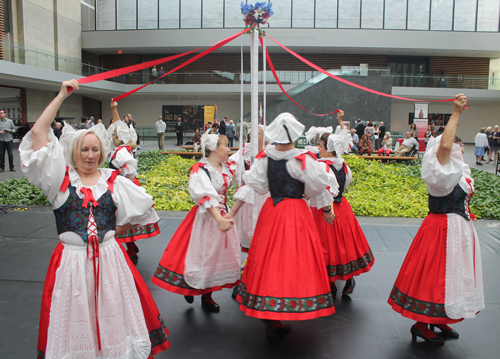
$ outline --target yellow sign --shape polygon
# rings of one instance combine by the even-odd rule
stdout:
[[[205,125],[209,122],[211,122],[213,125],[214,120],[215,106],[206,106],[205,104],[204,109],[204,121]]]

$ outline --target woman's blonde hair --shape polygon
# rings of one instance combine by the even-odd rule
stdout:
[[[73,167],[77,168],[78,159],[80,158],[79,154],[81,153],[83,140],[86,135],[93,135],[97,138],[99,145],[100,152],[100,156],[98,164],[98,167],[101,167],[105,161],[107,155],[105,152],[103,145],[100,140],[98,136],[94,133],[85,131],[81,131],[83,132],[79,134],[73,139],[71,146],[71,154],[70,163]]]

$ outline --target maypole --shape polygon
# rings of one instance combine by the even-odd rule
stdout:
[[[259,43],[259,36],[263,36],[265,35],[264,31],[260,29],[260,25],[266,25],[273,14],[271,3],[260,2],[256,2],[255,5],[247,3],[241,3],[241,11],[244,16],[245,28],[250,28],[251,36],[250,58],[251,64],[251,152],[251,162],[253,163],[255,157],[258,153],[258,78],[259,67],[258,69]]]

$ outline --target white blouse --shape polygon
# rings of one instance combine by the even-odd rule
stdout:
[[[260,194],[264,194],[269,191],[269,184],[267,176],[268,156],[274,160],[287,160],[286,166],[287,170],[291,177],[300,181],[305,184],[304,194],[312,200],[318,207],[324,207],[333,201],[332,192],[338,195],[338,184],[335,176],[333,172],[327,173],[324,166],[309,155],[305,155],[305,170],[302,169],[302,161],[295,158],[296,156],[307,153],[307,151],[298,149],[294,149],[287,151],[279,151],[272,147],[265,150],[266,156],[256,160],[253,164],[250,170],[245,172],[243,178],[245,185],[239,189],[234,197],[246,202],[246,198],[252,196],[251,191],[253,190]],[[330,186],[330,192],[326,189]]]
[[[123,144],[112,151],[112,156],[115,155],[115,159],[110,160],[114,167],[120,170],[120,174],[129,178],[134,178],[138,175],[137,168],[137,161]]]
[[[450,161],[446,165],[441,165],[437,158],[438,145],[435,145],[426,152],[422,161],[422,166],[421,173],[422,179],[426,182],[428,192],[433,196],[442,197],[451,193],[457,184],[468,194],[473,193],[473,187],[474,183],[469,166],[463,161],[463,157],[459,158],[459,149],[455,148],[451,151],[457,155],[450,157]],[[470,187],[467,182],[467,178],[470,182]],[[453,144],[454,147],[459,145]]]
[[[64,180],[67,166],[70,182],[76,189],[76,193],[82,200],[84,196],[80,189],[84,187],[91,188],[96,202],[108,189],[107,181],[114,170],[99,168],[101,175],[94,186],[84,186],[76,170],[70,165],[66,163],[62,147],[50,128],[47,133],[49,143],[38,151],[34,151],[31,131],[26,134],[19,148],[21,158],[22,170],[29,182],[41,189],[43,194],[47,196],[54,210],[60,207],[66,202],[69,195],[69,189],[63,192],[59,190]],[[121,226],[130,223],[136,225],[144,225],[157,222],[159,218],[154,209],[152,197],[146,193],[143,187],[138,186],[125,177],[117,176],[113,184],[112,198],[117,208],[116,224]]]
[[[191,172],[189,179],[189,192],[192,199],[199,207],[199,213],[205,213],[208,208],[212,207],[216,207],[220,209],[224,209],[224,193],[226,190],[226,182],[228,187],[231,184],[233,175],[229,166],[226,162],[223,162],[223,170],[222,174],[212,167],[205,157],[198,162],[201,164],[205,164],[204,167],[210,173],[210,179],[203,169],[199,168],[196,173]]]
[[[333,162],[333,166],[338,170],[341,170],[343,167],[344,162],[345,162],[343,158],[332,157],[328,157],[326,158],[321,158],[317,161],[321,162],[324,161],[329,161]],[[346,190],[351,183],[352,181],[352,172],[349,166],[347,166],[348,172],[346,175],[345,185],[344,186],[344,190]]]

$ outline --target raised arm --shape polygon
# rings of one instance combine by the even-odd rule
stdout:
[[[436,154],[438,160],[441,165],[445,165],[450,161],[450,157],[453,144],[454,143],[457,129],[459,118],[463,111],[467,103],[467,98],[464,94],[460,94],[455,97],[453,111],[448,123],[446,126],[441,139],[439,147]]]
[[[117,108],[118,105],[116,101],[112,101],[111,104],[112,116],[112,120],[111,124],[116,122],[119,121],[120,121],[120,117],[118,113]]]
[[[344,115],[344,111],[340,110],[339,111],[337,115],[337,118],[340,126],[340,130],[343,130],[345,126],[344,127],[343,119]]]
[[[58,94],[55,98],[45,109],[35,123],[31,131],[32,132],[33,148],[36,152],[37,151],[46,146],[49,142],[47,137],[47,133],[56,114],[62,103],[71,93],[69,89],[73,89],[78,90],[79,84],[75,79],[68,81],[64,81]]]

